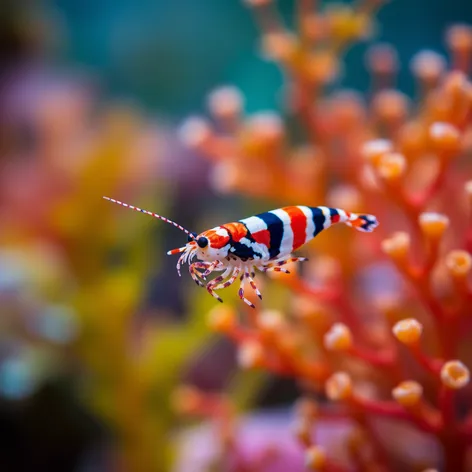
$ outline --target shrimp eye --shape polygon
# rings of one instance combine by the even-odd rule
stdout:
[[[188,234],[188,239],[187,237],[188,242],[194,241],[196,239],[197,233],[193,232],[191,232],[189,236]]]
[[[200,248],[203,248],[207,246],[208,244],[208,239],[205,237],[200,237],[199,239],[198,237],[197,243]]]

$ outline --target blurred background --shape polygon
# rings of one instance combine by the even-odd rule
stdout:
[[[258,31],[248,10],[240,0],[62,0],[52,1],[2,0],[0,10],[0,471],[168,471],[176,454],[173,435],[179,424],[170,407],[171,390],[181,381],[193,382],[205,389],[235,389],[256,409],[269,406],[288,407],[296,396],[296,385],[271,378],[262,390],[254,377],[235,378],[232,345],[209,334],[202,317],[215,303],[185,275],[178,279],[174,258],[164,256],[166,251],[185,243],[184,235],[171,227],[117,207],[100,199],[106,194],[168,216],[195,232],[279,205],[269,201],[255,202],[248,196],[219,194],[211,184],[208,161],[184,148],[177,137],[180,124],[187,116],[204,112],[207,94],[218,85],[231,84],[243,90],[247,111],[282,110],[281,88],[284,78],[275,64],[261,60],[258,47]],[[444,53],[444,31],[451,23],[472,21],[472,3],[461,0],[394,0],[379,12],[376,40],[396,45],[400,64],[398,87],[409,95],[416,89],[407,64],[418,50],[426,48]],[[367,91],[369,78],[364,59],[369,40],[348,50],[340,79],[332,86]],[[293,1],[278,2],[288,22],[293,22]],[[235,298],[232,292],[222,297],[230,302]]]

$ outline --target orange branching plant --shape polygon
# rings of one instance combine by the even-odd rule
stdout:
[[[274,113],[244,114],[242,93],[230,86],[212,92],[207,103],[214,122],[200,118],[191,118],[181,127],[183,140],[213,161],[213,183],[216,191],[238,193],[283,204],[325,205],[372,213],[378,217],[381,227],[367,240],[341,228],[318,236],[308,249],[309,261],[301,273],[273,275],[273,283],[287,286],[290,294],[284,306],[273,311],[259,302],[257,312],[239,314],[230,307],[216,307],[208,316],[210,328],[231,338],[237,344],[239,365],[244,369],[258,369],[296,378],[307,397],[297,410],[295,434],[306,453],[306,466],[314,470],[332,471],[357,470],[444,470],[451,472],[470,470],[466,453],[472,442],[472,407],[470,383],[472,325],[470,272],[472,265],[472,84],[469,78],[472,49],[472,28],[465,25],[452,26],[446,34],[451,66],[438,53],[420,52],[410,66],[419,87],[413,100],[394,88],[397,60],[393,47],[375,44],[368,52],[367,62],[372,78],[372,89],[367,97],[343,90],[326,93],[326,87],[336,81],[342,67],[342,53],[351,43],[369,36],[374,29],[373,15],[382,1],[362,0],[355,4],[317,8],[315,1],[298,0],[296,31],[287,29],[272,0],[246,0],[260,27],[263,56],[277,62],[285,73],[287,117]],[[347,417],[354,424],[346,448],[349,461],[340,463],[316,442],[315,430],[320,418],[333,416]],[[432,448],[421,456],[412,453],[421,434],[434,439]],[[295,146],[290,135],[294,123],[303,126],[306,141]],[[415,429],[421,433],[402,442]],[[379,430],[378,417],[388,419]]]

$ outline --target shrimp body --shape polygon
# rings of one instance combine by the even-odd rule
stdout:
[[[254,281],[256,269],[263,272],[273,271],[289,273],[283,266],[291,262],[307,261],[302,257],[292,257],[291,253],[310,241],[325,229],[336,223],[342,223],[364,232],[371,232],[379,224],[373,215],[360,215],[340,209],[321,206],[316,207],[302,206],[289,206],[269,211],[234,222],[224,224],[205,231],[199,234],[189,232],[171,221],[147,211],[107,198],[114,202],[162,219],[180,228],[188,234],[188,242],[185,246],[169,251],[168,255],[181,254],[177,264],[179,275],[182,264],[188,263],[190,275],[199,286],[205,287],[212,296],[222,302],[216,291],[231,285],[240,278],[239,297],[250,306],[254,307],[253,303],[244,296],[246,283],[248,282],[260,299],[262,296]],[[223,273],[207,283],[206,278],[214,271]],[[197,261],[192,262],[196,257]]]

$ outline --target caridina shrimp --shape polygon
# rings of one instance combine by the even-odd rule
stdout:
[[[245,284],[248,283],[261,300],[262,296],[254,280],[256,270],[263,272],[273,271],[289,273],[283,266],[288,263],[307,261],[305,257],[292,257],[291,253],[300,248],[314,238],[323,230],[336,223],[342,223],[364,232],[371,232],[378,224],[375,216],[366,214],[360,215],[340,209],[321,206],[316,207],[302,206],[289,206],[269,211],[234,222],[224,224],[205,231],[199,234],[189,231],[180,225],[160,215],[107,197],[103,197],[107,200],[133,210],[144,213],[173,225],[188,235],[188,243],[184,246],[168,251],[168,255],[181,254],[177,263],[177,271],[181,276],[181,265],[187,263],[191,277],[199,286],[204,287],[213,297],[222,302],[216,291],[231,286],[239,277],[240,281],[239,296],[250,307],[255,307],[253,303],[245,297]],[[207,282],[207,277],[214,272],[222,272],[219,276]]]

